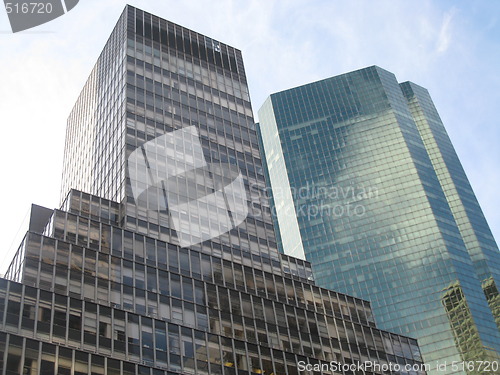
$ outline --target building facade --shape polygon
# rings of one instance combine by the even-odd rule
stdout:
[[[311,262],[315,279],[318,285],[368,299],[372,302],[377,323],[383,328],[418,338],[425,362],[440,361],[498,360],[500,350],[498,290],[500,264],[500,253],[466,176],[427,90],[410,82],[399,84],[393,74],[377,67],[371,67],[270,95],[259,112],[259,132],[270,182],[273,216],[281,233],[281,251]]]
[[[103,375],[239,374],[292,375],[302,373],[347,374],[345,366],[368,362],[366,374],[422,374],[426,372],[404,368],[423,365],[416,340],[377,329],[368,302],[315,286],[309,262],[278,253],[269,205],[264,196],[265,182],[241,54],[239,50],[127,5],[68,119],[60,209],[51,210],[33,205],[29,230],[4,278],[0,280],[0,375],[40,374]]]

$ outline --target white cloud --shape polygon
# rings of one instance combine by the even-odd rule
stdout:
[[[443,19],[439,32],[437,43],[437,53],[444,53],[448,48],[451,42],[452,36],[451,25],[453,17],[456,11],[456,8],[452,8],[451,10],[445,13]]]

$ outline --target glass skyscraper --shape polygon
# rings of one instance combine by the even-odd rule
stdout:
[[[107,375],[236,374],[295,375],[308,366],[320,367],[323,374],[351,373],[343,367],[371,361],[366,374],[424,374],[424,371],[405,371],[404,366],[422,365],[416,340],[376,329],[369,302],[315,286],[309,262],[278,253],[268,201],[263,195],[265,183],[241,54],[239,50],[127,5],[68,119],[60,210],[33,206],[29,230],[4,278],[0,279],[0,375],[28,374]]]
[[[500,351],[499,312],[500,253],[457,156],[427,90],[410,82],[399,84],[393,74],[378,67],[364,69],[272,94],[259,111],[259,129],[269,177],[273,216],[280,234],[279,250],[311,262],[315,279],[318,285],[368,299],[372,302],[377,323],[383,328],[417,338],[425,361],[498,360]]]

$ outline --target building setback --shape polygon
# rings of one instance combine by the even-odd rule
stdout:
[[[399,84],[393,74],[375,66],[272,94],[259,111],[259,131],[267,172],[275,227],[280,231],[280,251],[310,261],[317,285],[371,300],[377,322],[382,328],[418,338],[425,362],[444,361],[498,360],[500,351],[498,284],[500,280],[500,253],[466,176],[427,90],[410,82]]]
[[[268,202],[263,195],[265,183],[241,54],[239,50],[127,5],[68,119],[60,209],[51,210],[33,205],[29,230],[4,278],[0,279],[0,375],[40,374],[103,375],[239,374],[294,375],[307,366],[322,366],[322,374],[341,374],[342,370],[328,367],[331,361],[339,366],[371,361],[376,367],[366,367],[368,374],[385,374],[384,367],[422,365],[416,340],[377,329],[368,302],[316,286],[312,280],[310,263],[278,253]]]

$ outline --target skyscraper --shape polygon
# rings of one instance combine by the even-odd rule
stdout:
[[[424,88],[409,82],[399,84],[393,74],[376,66],[272,94],[259,111],[259,126],[269,177],[274,218],[281,233],[281,251],[308,260],[312,263],[314,277],[318,285],[368,299],[372,302],[377,322],[382,328],[417,337],[426,361],[497,360],[500,352],[498,285],[500,278],[500,253],[448,136],[428,93]]]
[[[276,374],[298,374],[301,368],[322,365],[323,374],[341,373],[330,365],[330,360],[342,367],[370,361],[367,373],[382,374],[387,366],[422,365],[416,340],[376,329],[368,302],[314,286],[308,262],[278,253],[268,203],[259,193],[266,189],[241,54],[239,50],[127,5],[68,119],[60,210],[33,206],[30,228],[0,286],[0,374],[125,374]]]

